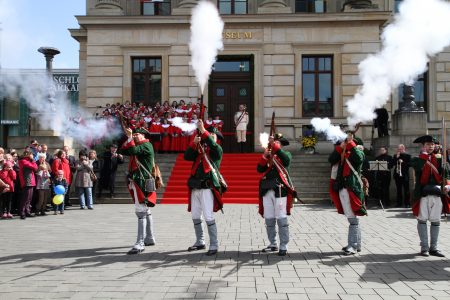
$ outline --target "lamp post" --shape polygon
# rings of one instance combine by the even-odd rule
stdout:
[[[53,59],[55,55],[60,54],[60,52],[57,48],[49,47],[40,47],[37,51],[43,54],[44,54],[46,61],[46,70],[49,81],[50,80],[48,88],[48,100],[50,103],[52,111],[56,110],[54,106],[55,94],[55,88],[53,82],[53,70],[52,65]]]
[[[47,73],[50,77],[52,74],[52,62],[55,55],[60,54],[60,52],[57,48],[49,47],[40,47],[37,51],[43,54],[44,54],[46,61],[46,67]]]

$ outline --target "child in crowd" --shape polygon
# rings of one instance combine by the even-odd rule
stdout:
[[[57,176],[52,181],[52,189],[58,185],[62,185],[65,189],[64,196],[67,192],[67,186],[68,186],[65,178],[64,177],[64,171],[62,170],[58,170],[57,172]],[[62,203],[58,205],[54,205],[54,215],[56,215],[58,210],[61,213],[59,214],[64,214],[64,200]],[[52,194],[52,197],[54,197],[54,191]]]

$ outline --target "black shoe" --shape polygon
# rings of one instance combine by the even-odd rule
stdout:
[[[421,256],[428,257],[430,256],[430,253],[427,251],[421,251],[420,254]]]
[[[430,252],[429,250],[429,255],[434,256],[441,257],[445,257],[445,255],[439,250],[431,250]]]
[[[91,207],[88,207],[89,210],[93,210],[95,208]]]
[[[216,255],[218,251],[216,250],[208,250],[206,254],[207,256],[211,256]]]
[[[21,215],[20,218],[20,219],[25,220],[26,218],[26,216],[25,215]]]
[[[144,242],[144,245],[147,246],[154,246],[155,244],[155,242],[153,241],[149,242]]]
[[[36,217],[34,215],[30,214],[26,214],[26,217]]]
[[[278,255],[279,256],[286,256],[287,252],[287,250],[279,250]]]
[[[190,246],[187,251],[195,251],[205,249],[206,246],[205,245],[201,245],[197,246],[193,245],[195,246]]]
[[[346,252],[348,247],[349,246],[346,246],[342,248],[342,251]],[[358,252],[361,252],[361,248],[355,250]]]
[[[86,208],[84,207],[80,207],[81,210],[84,210]]]
[[[344,255],[346,256],[355,255],[357,252],[358,251],[351,247],[348,248],[347,247],[344,251]]]
[[[129,255],[139,254],[143,252],[144,250],[145,249],[141,249],[134,248],[130,249],[127,253]]]
[[[278,247],[274,246],[269,246],[267,247],[263,249],[262,248],[262,252],[266,252],[264,253],[270,252],[274,252],[278,251]]]

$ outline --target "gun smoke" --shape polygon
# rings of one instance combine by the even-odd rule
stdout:
[[[65,137],[71,137],[80,144],[87,146],[96,140],[102,139],[107,136],[112,138],[119,135],[121,132],[118,126],[111,126],[111,123],[103,119],[97,119],[89,118],[90,114],[77,107],[72,105],[64,92],[56,92],[52,79],[46,75],[43,70],[42,74],[31,74],[23,75],[18,73],[6,74],[1,74],[0,82],[0,86],[6,99],[24,99],[30,109],[32,115],[39,124],[41,129],[55,131],[62,140]]]
[[[314,127],[317,132],[320,132],[326,135],[327,140],[331,141],[335,143],[339,141],[343,141],[347,136],[341,129],[340,127],[335,125],[331,125],[331,122],[329,118],[313,118],[311,121],[312,126]]]
[[[395,15],[394,22],[387,26],[381,35],[382,49],[379,53],[369,56],[359,64],[359,75],[362,85],[354,97],[347,102],[347,109],[349,113],[348,121],[349,127],[354,127],[357,123],[372,121],[375,117],[374,111],[386,104],[393,89],[404,83],[411,85],[419,75],[426,71],[429,58],[442,51],[446,46],[450,45],[450,4],[440,0],[404,0],[399,8],[399,14]]]
[[[223,49],[222,35],[224,24],[220,17],[217,9],[215,5],[208,1],[203,0],[192,10],[191,25],[191,37],[189,45],[191,53],[191,61],[190,63],[195,73],[196,80],[201,90],[202,95],[212,69],[212,67],[215,62],[218,51]]]

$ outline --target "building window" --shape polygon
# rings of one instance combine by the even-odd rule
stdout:
[[[248,10],[247,0],[218,0],[218,5],[220,14],[226,15],[235,14],[233,15],[243,14],[247,14]]]
[[[322,13],[326,12],[326,0],[295,0],[295,12],[302,13]]]
[[[250,61],[248,60],[231,60],[229,61],[218,61],[214,63],[213,68],[212,68],[214,72],[250,72]]]
[[[414,93],[415,99],[414,101],[418,107],[423,107],[425,111],[427,111],[427,107],[428,81],[428,72],[426,72],[421,75],[418,78],[413,84],[414,88]],[[404,103],[403,96],[403,84],[398,87],[398,90],[399,108],[403,107]]]
[[[397,13],[399,12],[399,7],[403,0],[395,0],[394,7],[394,12]]]
[[[132,75],[132,98],[134,102],[142,102],[147,105],[153,105],[157,102],[161,102],[161,57],[151,57],[149,58],[132,58],[132,66],[133,70]]]
[[[171,11],[171,5],[170,0],[141,0],[141,14],[144,15],[156,15],[165,16],[170,15]]]
[[[309,117],[314,116],[331,117],[333,114],[333,56],[302,56],[302,97],[303,101],[302,105],[303,109],[303,117]]]

